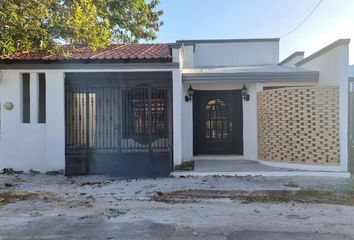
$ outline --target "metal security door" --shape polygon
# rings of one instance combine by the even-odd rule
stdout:
[[[172,169],[171,132],[171,90],[169,85],[147,81],[131,81],[127,82],[110,80],[86,81],[73,79],[66,81],[66,175],[95,174],[105,174],[129,177],[158,176],[167,176]]]
[[[243,154],[243,141],[242,106],[242,100],[240,91],[236,90],[230,91],[195,91],[194,100],[194,122],[194,154]]]

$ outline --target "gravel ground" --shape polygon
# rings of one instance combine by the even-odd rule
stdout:
[[[295,191],[301,189],[317,189],[323,191],[342,191],[354,186],[353,180],[340,178],[280,177],[198,177],[128,180],[99,176],[92,176],[68,178],[61,175],[56,176],[21,174],[19,175],[0,175],[0,239],[257,239],[322,239],[354,239],[354,207],[324,204],[303,204],[292,202],[283,203],[271,202],[259,202],[245,203],[236,199],[201,199],[195,202],[175,203],[155,202],[150,199],[157,194],[182,190],[257,191]]]

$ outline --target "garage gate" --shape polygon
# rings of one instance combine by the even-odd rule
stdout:
[[[67,73],[65,78],[66,134],[66,175],[103,174],[128,177],[142,177],[167,176],[172,169],[172,123],[171,119],[172,111],[172,77],[170,72],[146,72],[144,73]]]

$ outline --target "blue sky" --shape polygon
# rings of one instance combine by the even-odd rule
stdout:
[[[209,39],[232,38],[268,38],[279,37],[289,32],[301,22],[317,4],[319,0],[161,0],[161,9],[165,12],[162,18],[164,25],[158,34],[157,42],[172,42],[183,39]],[[354,42],[354,0],[322,0],[321,4],[308,20],[295,32],[288,36],[280,39],[280,61],[295,51],[305,51],[305,57],[323,47],[340,38],[352,38]],[[350,51],[350,63],[354,65],[354,47]]]

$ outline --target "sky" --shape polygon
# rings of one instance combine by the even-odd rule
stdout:
[[[172,43],[177,40],[198,39],[278,38],[288,33],[301,23],[317,4],[320,0],[161,0],[160,8],[165,12],[162,18],[164,24],[161,28],[156,42]],[[340,38],[351,38],[353,47],[350,50],[350,64],[354,64],[354,0],[322,0],[320,5],[301,27],[291,34],[280,39],[280,61],[296,51],[305,51],[305,57],[313,53]]]

